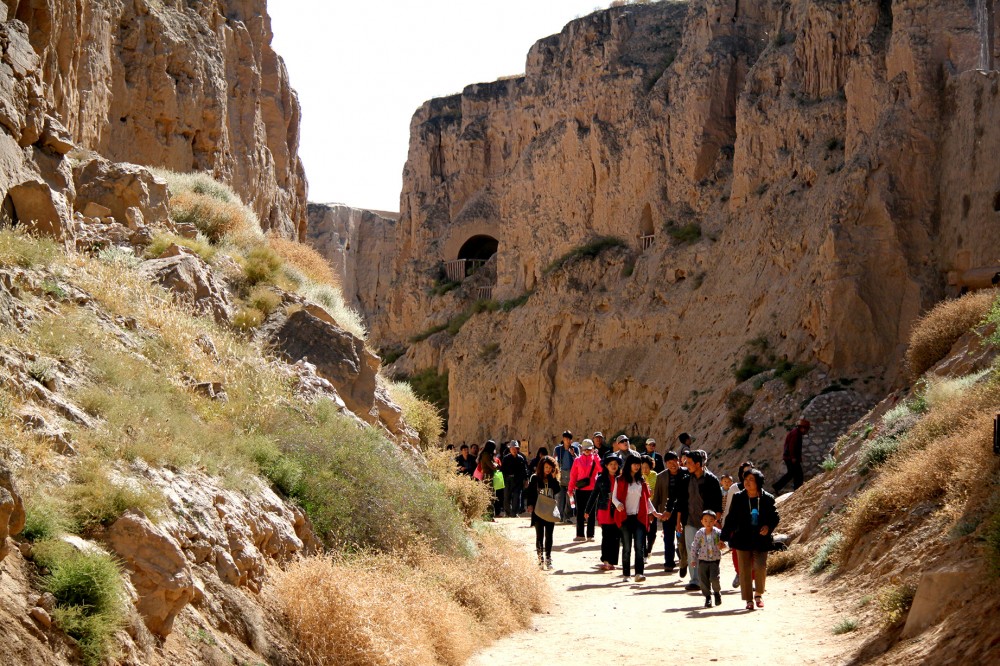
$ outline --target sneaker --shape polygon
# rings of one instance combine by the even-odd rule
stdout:
[[[720,592],[716,592],[714,596],[715,605],[717,606],[721,605],[722,598]]]
[[[679,577],[683,578],[687,576],[687,568],[686,566],[682,566],[679,571]]]
[[[710,597],[706,595],[705,600],[705,608],[712,608],[712,602]]]
[[[628,582],[630,581],[630,577],[627,575],[623,575],[622,580],[622,582]]]
[[[549,571],[553,570],[553,566],[551,558],[547,558],[545,564],[545,570]]]
[[[696,584],[692,583],[688,583],[684,588],[685,591],[700,591],[700,586]]]
[[[634,580],[639,583],[643,582],[647,579],[644,575],[640,574],[635,576]]]
[[[593,542],[595,541],[595,537],[591,536],[589,537],[587,537],[586,540],[588,542]]]
[[[586,541],[586,538],[582,536],[577,536],[573,538],[574,543],[575,542],[581,542]]]
[[[734,578],[733,580],[732,587],[736,588],[740,587],[740,582],[738,573]]]

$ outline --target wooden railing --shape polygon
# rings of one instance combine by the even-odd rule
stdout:
[[[473,274],[485,264],[486,260],[476,259],[458,259],[445,262],[445,271],[448,279],[454,282],[461,282],[469,275]]]
[[[642,252],[650,248],[654,242],[655,236],[653,233],[648,235],[640,235],[640,245]]]
[[[477,287],[477,300],[492,300],[493,296],[493,292],[494,286],[490,285],[488,286],[481,286]]]

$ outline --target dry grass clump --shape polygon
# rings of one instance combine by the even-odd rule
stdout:
[[[213,243],[218,244],[228,235],[245,231],[255,227],[259,230],[259,224],[253,212],[237,200],[227,202],[206,194],[199,194],[195,192],[181,192],[170,197],[170,218],[176,223],[193,225]]]
[[[912,378],[917,378],[945,356],[960,337],[983,320],[993,303],[994,295],[993,291],[981,291],[968,294],[957,299],[944,301],[935,306],[915,323],[910,338],[909,347],[906,354],[906,361]]]
[[[386,385],[389,396],[402,409],[405,421],[419,433],[421,447],[425,452],[438,445],[444,430],[444,421],[438,409],[430,403],[418,397],[410,384],[404,381],[388,381]]]
[[[844,541],[839,551],[839,559],[843,562],[849,558],[855,545],[871,530],[885,523],[886,516],[903,516],[919,503],[929,501],[940,503],[948,516],[955,519],[986,504],[989,500],[990,487],[983,480],[993,478],[1000,466],[992,453],[992,421],[1000,401],[1000,385],[995,381],[974,386],[939,404],[918,422],[900,444],[897,452],[882,468],[882,472],[870,487],[854,498],[849,505],[843,526]]]
[[[191,250],[207,263],[212,263],[216,256],[218,249],[210,243],[207,237],[202,234],[193,239],[185,238],[174,234],[164,233],[157,233],[151,243],[146,248],[144,254],[145,258],[159,258],[172,245],[177,245]]]
[[[456,665],[464,663],[483,641],[478,637],[502,635],[527,625],[532,612],[543,609],[545,582],[523,553],[504,539],[486,533],[480,537],[478,556],[472,559],[445,557],[418,545],[403,555],[366,555],[352,558],[320,557],[302,560],[277,577],[275,593],[310,664],[375,665]]]
[[[469,476],[457,474],[455,459],[450,452],[439,449],[429,449],[426,454],[429,469],[437,481],[442,484],[446,493],[459,508],[467,525],[482,518],[495,498],[492,492],[481,482],[475,480]]]
[[[272,235],[268,235],[268,244],[286,263],[296,268],[312,281],[333,286],[340,288],[340,281],[329,262],[313,248],[305,244]]]
[[[795,544],[783,551],[776,551],[769,554],[767,561],[767,575],[776,575],[793,569],[806,559],[807,555],[806,549],[800,544]]]
[[[37,237],[12,229],[1,229],[0,234],[0,266],[15,266],[23,268],[46,267],[55,262],[60,256],[59,247],[55,242],[47,238]]]

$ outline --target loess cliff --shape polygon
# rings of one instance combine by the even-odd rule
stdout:
[[[997,47],[980,36],[976,3],[945,0],[764,0],[692,0],[628,5],[582,17],[529,49],[524,75],[466,87],[461,94],[427,101],[413,116],[398,222],[373,220],[350,269],[374,343],[406,352],[393,368],[398,374],[448,373],[449,442],[478,441],[488,436],[527,438],[535,448],[566,427],[672,438],[685,429],[725,464],[747,456],[777,470],[783,433],[803,412],[815,422],[809,461],[814,473],[837,437],[891,387],[908,381],[901,359],[912,323],[922,312],[996,263],[998,182],[991,161],[1000,138],[995,119],[1000,72],[976,70]]]
[[[271,49],[271,30],[265,0],[141,0],[126,2],[100,0],[82,3],[69,0],[5,0],[0,3],[0,20],[20,20],[27,28],[27,37],[39,60],[40,94],[79,146],[113,160],[172,169],[178,171],[207,171],[230,185],[252,206],[265,227],[297,239],[305,230],[307,181],[298,155],[300,110],[297,95],[290,87],[284,61]]]

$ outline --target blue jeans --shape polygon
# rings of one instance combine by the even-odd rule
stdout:
[[[636,516],[628,516],[622,526],[623,546],[622,561],[623,573],[626,577],[630,576],[630,561],[632,552],[635,552],[635,575],[644,575],[644,564],[646,528]]]
[[[700,528],[688,525],[684,525],[684,537],[689,555],[691,558],[692,545],[697,532]],[[693,567],[689,567],[690,579],[690,583],[696,585],[700,585],[698,569],[692,566]]]

